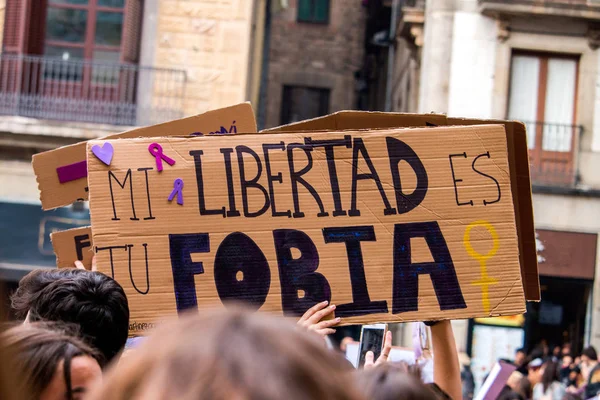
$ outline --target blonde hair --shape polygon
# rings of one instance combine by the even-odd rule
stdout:
[[[267,400],[284,399],[288,400],[319,399],[346,400],[363,399],[354,389],[351,375],[347,370],[346,361],[339,355],[326,349],[321,339],[316,335],[302,331],[289,321],[263,314],[253,314],[238,308],[182,316],[177,322],[162,326],[125,359],[108,371],[101,387],[91,393],[89,400],[111,399],[116,400],[134,399],[157,400],[175,399],[188,400],[263,399]]]

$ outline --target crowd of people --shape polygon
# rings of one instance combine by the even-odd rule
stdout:
[[[117,399],[319,399],[458,399],[462,397],[459,362],[450,321],[430,323],[434,358],[434,383],[423,384],[418,366],[388,361],[392,345],[392,333],[387,333],[381,355],[375,360],[373,353],[368,353],[364,367],[356,370],[326,338],[342,320],[333,317],[336,305],[322,302],[309,309],[297,322],[263,313],[250,312],[239,305],[231,305],[226,308],[193,312],[163,323],[140,341],[128,340],[129,310],[127,298],[121,286],[108,276],[95,271],[87,271],[81,268],[36,270],[24,277],[11,297],[12,312],[21,319],[18,323],[5,323],[0,335],[0,398],[46,400]]]
[[[392,345],[392,333],[387,333],[381,355],[376,359],[368,352],[364,368],[355,369],[328,339],[342,320],[334,317],[335,305],[324,302],[316,304],[296,322],[266,314],[249,312],[241,306],[192,313],[164,322],[142,340],[128,340],[129,310],[127,298],[121,286],[108,276],[95,271],[86,271],[79,263],[78,268],[36,270],[24,277],[11,297],[12,312],[21,320],[17,323],[5,323],[0,335],[0,398],[46,400],[117,399],[290,399],[471,399],[473,395],[472,375],[461,369],[450,321],[430,322],[433,356],[433,383],[424,384],[418,364],[393,363],[388,360]],[[514,361],[516,368],[498,398],[504,400],[555,400],[588,399],[600,393],[600,367],[595,349],[589,347],[576,357],[567,344],[550,353],[543,347],[528,354],[522,349],[517,350]]]
[[[571,400],[596,398],[600,393],[600,367],[596,351],[593,347],[587,347],[578,355],[574,355],[569,343],[556,347],[550,353],[547,344],[543,343],[528,354],[523,348],[518,349],[512,362],[516,366],[516,370],[510,376],[499,398],[503,400]]]

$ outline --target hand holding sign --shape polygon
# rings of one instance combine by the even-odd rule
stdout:
[[[324,337],[329,334],[335,333],[335,329],[331,329],[342,321],[340,317],[324,320],[323,319],[334,313],[336,306],[334,305],[327,307],[329,301],[324,301],[317,304],[308,310],[303,315],[298,322],[298,325],[308,330],[316,333]]]

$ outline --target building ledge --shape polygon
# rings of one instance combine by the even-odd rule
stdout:
[[[592,4],[592,2],[584,0],[479,0],[480,11],[485,15],[496,18],[502,16],[552,16],[567,17],[595,21],[600,21],[600,3]]]
[[[70,138],[75,138],[85,140],[97,138],[133,129],[134,127],[100,124],[76,122],[69,122],[53,120],[46,120],[17,116],[0,116],[0,132],[25,135]]]
[[[565,195],[567,196],[590,197],[600,197],[600,189],[597,189],[580,186],[570,187],[548,186],[534,184],[532,187],[532,193],[535,194]]]

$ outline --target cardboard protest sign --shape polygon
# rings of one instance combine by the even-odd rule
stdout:
[[[33,156],[32,163],[40,192],[40,198],[43,210],[48,210],[67,205],[79,200],[88,200],[86,153],[86,141],[37,154]],[[253,111],[249,102],[229,107],[215,110],[198,115],[148,127],[140,128],[109,136],[104,139],[164,136],[200,135],[218,133],[256,132],[257,129]]]
[[[535,241],[535,230],[533,220],[533,210],[531,192],[531,185],[526,131],[523,123],[515,121],[466,119],[460,118],[450,118],[440,114],[416,114],[377,112],[353,111],[338,111],[329,115],[269,129],[261,131],[272,133],[281,132],[349,129],[375,129],[401,127],[498,124],[504,125],[506,131],[511,180],[511,186],[517,224],[517,232],[519,239],[519,253],[523,286],[526,299],[532,301],[537,301],[541,300]]]
[[[159,318],[189,309],[216,306],[233,299],[243,301],[258,309],[296,317],[318,301],[329,300],[337,305],[336,315],[344,318],[344,324],[422,320],[517,314],[525,311],[519,261],[519,246],[512,198],[506,135],[503,125],[367,131],[320,132],[94,141],[88,143],[88,173],[93,240],[100,270],[120,281],[127,293],[131,311],[131,334],[140,334]],[[96,156],[97,151],[112,153],[108,165]]]
[[[322,130],[379,128],[384,127],[418,127],[446,125],[446,115],[434,114],[418,114],[350,111],[340,111],[326,116],[269,129],[261,132],[281,132],[299,130]],[[74,234],[74,231],[69,231],[62,235],[58,236],[53,242],[54,253],[56,254],[59,268],[66,267],[72,267],[81,251],[82,242],[77,237],[82,237],[83,233]],[[85,257],[81,260],[86,268],[91,268],[91,257]],[[92,248],[91,228],[89,238],[84,239],[90,249]],[[227,108],[219,111],[229,111]],[[255,132],[255,126],[250,132]]]
[[[93,254],[92,239],[92,234],[91,227],[86,227],[76,228],[58,232],[51,233],[51,239],[57,261],[57,268],[73,268],[75,261],[81,261],[86,269],[90,270],[91,268]]]

